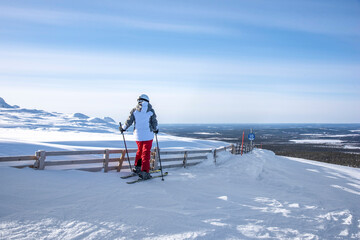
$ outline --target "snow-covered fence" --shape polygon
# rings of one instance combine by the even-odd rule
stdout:
[[[126,153],[125,149],[117,149],[113,150],[106,149],[102,150],[70,151],[38,151],[32,156],[24,156],[0,157],[0,162],[22,161],[22,164],[14,166],[19,168],[28,167],[43,170],[47,167],[58,166],[71,166],[70,169],[90,171],[102,171],[107,172],[113,170],[121,171],[123,169],[130,169],[128,164],[123,165],[124,162],[127,163]],[[235,153],[235,149],[234,145],[230,145],[214,149],[185,150],[165,151],[160,150],[160,156],[163,168],[186,167],[198,164],[207,159],[211,152],[216,164],[217,153],[228,150],[232,153]],[[52,157],[67,156],[79,156],[77,155],[91,156],[91,159],[57,160],[48,160]],[[151,156],[152,154],[151,164],[154,169],[159,169],[159,158],[157,148],[153,148]],[[128,149],[128,153],[133,155],[136,153],[137,149]],[[135,161],[135,156],[129,157],[130,161]],[[32,161],[34,162],[23,164],[23,161],[27,162]],[[109,157],[117,154],[120,156],[113,157]],[[83,165],[88,165],[85,167],[80,167]],[[117,165],[111,164],[112,163],[117,163]],[[102,155],[102,157],[98,157],[98,155]]]

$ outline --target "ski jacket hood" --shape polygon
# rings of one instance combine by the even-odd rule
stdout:
[[[125,130],[129,127],[134,123],[134,134],[136,141],[148,141],[153,139],[154,135],[153,131],[157,130],[158,124],[155,112],[151,104],[145,101],[139,101],[137,105],[130,113],[128,120],[124,123],[123,128]]]
[[[143,102],[138,102],[137,107],[136,105],[136,110],[140,112],[147,112],[150,107],[150,111],[152,108],[151,104],[145,101],[141,101]]]

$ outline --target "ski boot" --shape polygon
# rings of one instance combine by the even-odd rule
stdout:
[[[146,180],[152,178],[152,176],[150,175],[151,174],[145,171],[141,171],[139,175],[140,178],[144,180]]]
[[[141,171],[142,159],[140,159],[136,162],[135,163],[135,168],[133,170],[134,173],[140,176]]]
[[[135,174],[140,175],[141,171],[141,166],[135,166],[135,170],[134,168],[133,171]]]

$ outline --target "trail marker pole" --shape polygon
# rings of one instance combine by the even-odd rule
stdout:
[[[248,138],[250,141],[250,149],[248,150],[252,151],[254,147],[255,133],[254,135],[253,130],[251,127],[250,131],[250,135],[249,133]]]

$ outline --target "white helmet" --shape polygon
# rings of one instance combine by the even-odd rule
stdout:
[[[137,100],[139,100],[137,101],[143,100],[147,102],[149,102],[149,97],[145,94],[143,94],[139,96]]]

